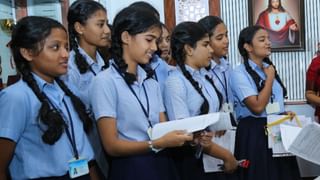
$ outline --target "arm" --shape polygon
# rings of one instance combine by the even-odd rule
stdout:
[[[212,142],[209,145],[205,146],[203,150],[204,150],[205,153],[213,157],[220,159],[224,161],[224,171],[227,172],[233,172],[236,168],[237,170],[237,161],[230,151]]]
[[[119,139],[116,124],[116,119],[109,117],[103,117],[98,120],[98,127],[100,135],[104,148],[110,155],[115,156],[122,156],[138,154],[145,153],[150,151],[148,141],[130,141]],[[158,149],[170,147],[182,146],[185,141],[191,141],[193,137],[188,135],[183,131],[172,131],[160,138],[152,141],[153,146]]]
[[[8,139],[2,138],[0,138],[0,179],[5,180],[9,179],[9,177],[7,173],[8,171],[8,167],[12,158],[15,148],[16,144],[15,142]]]
[[[248,96],[248,97],[244,99],[244,102],[248,108],[251,112],[257,115],[261,114],[265,109],[265,108],[269,102],[269,99],[271,95],[273,82],[275,73],[273,66],[268,66],[270,67],[264,68],[264,70],[267,76],[264,87],[259,93],[258,95],[252,96]]]
[[[166,122],[167,121],[166,114],[163,112],[161,112],[160,115],[160,124],[162,122]]]
[[[318,93],[312,90],[306,90],[305,95],[306,98],[309,103],[316,106],[320,106],[320,97],[316,94]]]

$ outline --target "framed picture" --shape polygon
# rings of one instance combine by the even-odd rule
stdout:
[[[167,27],[171,30],[179,23],[183,21],[196,21],[207,15],[214,15],[219,16],[220,14],[220,0],[164,0],[165,14],[165,23]]]
[[[305,29],[304,22],[304,0],[248,0],[249,10],[249,25],[259,25],[263,27],[268,31],[273,51],[301,51],[305,49],[305,40],[304,33]]]

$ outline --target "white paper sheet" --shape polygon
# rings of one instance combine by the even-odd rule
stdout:
[[[234,153],[235,141],[236,130],[227,130],[225,134],[222,136],[218,138],[219,137],[215,137],[211,140],[215,143],[225,148],[231,152]],[[219,166],[219,165],[223,164],[223,161],[215,158],[206,154],[203,154],[203,163],[205,172],[220,172],[222,171]]]
[[[284,148],[281,136],[282,131],[280,131],[280,127],[279,125],[275,125],[275,126],[270,127],[268,137],[268,147],[272,149],[273,155],[275,157],[288,156],[292,156],[292,154],[291,154]],[[311,123],[311,118],[300,115],[299,114],[298,118],[302,126],[303,127]],[[286,116],[284,115],[269,115],[267,118],[267,122],[270,123],[278,120]],[[283,124],[289,125],[297,127],[298,125],[295,119],[291,120],[288,120],[282,123]]]
[[[281,131],[282,131],[281,136],[283,140],[284,145],[287,149],[291,153],[304,159],[312,162],[316,164],[320,165],[320,145],[319,141],[320,137],[320,125],[316,123],[312,123],[302,128],[298,134],[299,135],[296,135],[298,130],[291,127],[287,125],[280,125]],[[294,138],[292,137],[297,136]]]
[[[230,129],[232,128],[230,120],[231,119],[227,117],[230,117],[228,113],[218,112],[216,113],[212,113],[204,115],[196,116],[183,119],[170,121],[156,124],[153,128],[152,130],[152,134],[151,139],[153,140],[157,139],[161,137],[167,133],[176,130],[184,130],[188,132],[186,133],[190,133],[202,130],[208,127],[209,127],[210,130],[225,130]]]

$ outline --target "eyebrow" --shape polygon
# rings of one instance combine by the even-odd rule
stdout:
[[[147,34],[146,36],[154,38],[159,38],[156,36],[151,34]]]

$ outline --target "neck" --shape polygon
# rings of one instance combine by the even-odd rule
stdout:
[[[221,57],[213,56],[213,61],[214,59],[215,63],[220,64],[221,63],[220,58]]]
[[[185,64],[191,67],[196,70],[200,70],[200,67],[199,67],[193,62],[196,61],[189,58],[187,58],[185,62]]]
[[[124,52],[123,58],[125,62],[128,66],[127,71],[128,72],[135,75],[137,74],[137,68],[138,64],[134,61],[125,53]]]
[[[251,59],[254,63],[258,65],[258,68],[259,66],[262,70],[263,68],[263,59],[261,58],[251,58]]]
[[[80,38],[80,42],[79,45],[91,58],[94,62],[97,62],[96,58],[96,54],[97,48],[96,46],[89,45],[88,43],[84,43]]]

